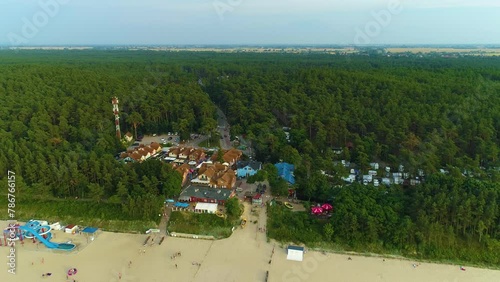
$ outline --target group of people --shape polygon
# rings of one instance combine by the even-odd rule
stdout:
[[[52,273],[46,273],[42,274],[42,276],[43,278],[52,276]],[[74,282],[78,282],[74,279],[69,280],[69,276],[67,275],[66,277],[66,281]]]
[[[149,242],[150,243],[147,243],[150,247],[154,245],[155,243],[155,238],[157,238],[153,236]]]
[[[275,251],[275,247],[274,246],[270,257],[269,264],[271,264],[272,263],[272,259]]]
[[[181,256],[181,252],[179,252],[181,251],[177,252],[171,256],[172,261],[173,260],[178,256],[180,257]]]

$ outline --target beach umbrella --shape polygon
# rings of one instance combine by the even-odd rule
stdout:
[[[312,213],[315,214],[321,214],[323,212],[323,208],[319,207],[312,207],[311,210]]]
[[[326,203],[321,206],[325,211],[329,211],[333,209],[333,206],[327,203]]]

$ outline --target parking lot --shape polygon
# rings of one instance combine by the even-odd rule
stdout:
[[[137,142],[137,139],[131,147],[134,147],[139,145],[140,144],[148,145],[152,142],[156,142],[163,146],[167,144],[167,143],[171,143],[173,146],[177,146],[179,141],[179,137],[180,136],[171,134],[172,135],[165,134],[161,134],[163,135],[158,135],[154,136],[150,135],[143,136],[142,140]]]
[[[237,181],[235,187],[236,185],[237,192],[236,194],[238,198],[244,200],[246,194],[250,193],[254,194],[257,192],[258,186],[259,184],[267,186],[266,187],[266,191],[263,195],[263,202],[266,202],[271,199],[271,193],[267,181],[250,184],[246,182],[246,179],[242,179]],[[242,189],[237,189],[240,188]]]

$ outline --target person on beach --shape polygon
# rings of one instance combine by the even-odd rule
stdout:
[[[176,269],[179,267],[177,266],[179,265],[175,264]]]

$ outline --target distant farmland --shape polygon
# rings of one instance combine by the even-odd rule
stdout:
[[[500,56],[500,48],[443,48],[421,47],[411,47],[407,48],[386,48],[385,51],[392,53],[404,53],[408,52],[413,53],[464,53],[477,55],[496,56]]]

